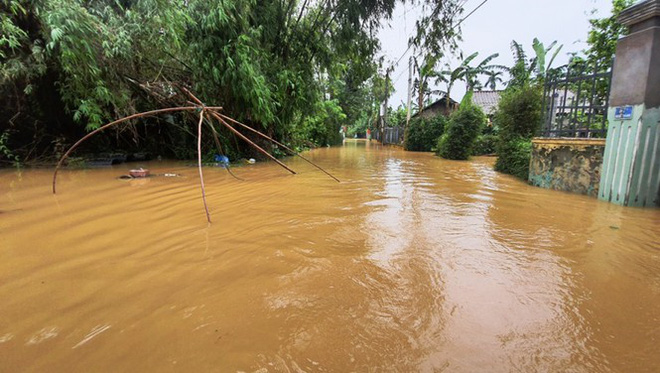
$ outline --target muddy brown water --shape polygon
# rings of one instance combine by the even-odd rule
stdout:
[[[414,153],[352,141],[341,147],[314,150],[307,155],[343,180],[338,184],[296,158],[285,162],[301,173],[292,176],[269,162],[234,169],[246,181],[237,181],[221,169],[205,168],[206,183],[213,224],[206,226],[196,170],[181,163],[143,163],[154,173],[180,173],[182,177],[121,180],[115,178],[127,171],[126,164],[105,169],[62,171],[57,196],[50,194],[51,170],[2,170],[0,181],[0,371],[119,372],[173,371],[190,372],[560,372],[658,372],[660,363],[660,211],[619,207],[586,197],[535,188],[492,170],[493,158],[476,158],[469,162],[447,162],[427,153]]]

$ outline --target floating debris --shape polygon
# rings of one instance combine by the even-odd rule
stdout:
[[[143,178],[149,176],[150,172],[148,169],[140,168],[138,169],[133,169],[129,171],[129,175],[134,178]]]

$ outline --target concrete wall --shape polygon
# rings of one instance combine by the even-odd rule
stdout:
[[[618,40],[612,80],[608,118],[609,123],[599,199],[626,206],[650,207],[660,207],[660,0],[647,0],[636,4],[620,13],[619,21],[630,29],[630,34]],[[616,116],[616,109],[632,109],[631,117],[621,118]]]
[[[583,139],[577,138],[573,139],[555,138],[534,138],[533,143],[532,156],[530,166],[529,182],[533,185],[545,188],[571,192],[597,197],[599,189],[605,144],[605,139]]]

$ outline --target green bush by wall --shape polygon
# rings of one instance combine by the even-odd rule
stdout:
[[[418,116],[411,119],[408,126],[405,131],[404,138],[404,149],[410,151],[432,151],[437,142],[437,140],[442,134],[445,128],[447,120],[443,115],[439,115],[429,118],[422,118]]]
[[[542,92],[540,86],[527,84],[519,87],[510,87],[502,95],[495,118],[496,123],[500,129],[500,136],[496,148],[498,156],[494,170],[513,175],[524,180],[528,180],[530,157],[531,159],[531,139],[537,132],[540,126],[542,117]]]
[[[521,87],[511,87],[504,91],[501,97],[495,117],[496,122],[502,132],[506,134],[514,134],[526,138],[532,138],[537,132],[540,126],[542,115],[542,92],[539,86],[533,85],[526,85]]]
[[[532,145],[531,139],[524,138],[524,137],[515,136],[499,142],[498,147],[498,158],[495,165],[495,170],[501,172],[512,175],[524,180],[528,180],[530,159],[531,159]]]

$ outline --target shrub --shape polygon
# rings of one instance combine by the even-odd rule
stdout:
[[[524,180],[528,180],[529,168],[532,146],[531,139],[515,136],[507,139],[502,139],[498,144],[498,158],[495,165],[495,170],[504,173],[510,174]]]
[[[478,136],[472,151],[472,155],[478,156],[481,155],[485,155],[494,154],[496,151],[496,147],[499,137],[495,134],[483,134]]]
[[[526,85],[521,87],[513,87],[509,88],[503,93],[498,105],[498,110],[495,116],[495,120],[501,131],[508,135],[517,135],[524,138],[530,138],[534,136],[539,129],[542,117],[542,93],[540,87],[533,85]]]
[[[461,160],[467,160],[472,153],[475,142],[486,119],[482,110],[471,102],[471,94],[468,94],[461,104],[460,108],[450,116],[450,120],[445,133],[438,142],[438,155],[446,159]]]
[[[408,126],[405,131],[404,138],[404,149],[410,151],[432,151],[438,139],[443,134],[447,119],[442,115],[438,115],[431,118],[426,118],[416,117],[411,119]]]
[[[542,117],[542,93],[540,87],[528,84],[518,87],[508,88],[503,94],[498,106],[495,120],[500,129],[500,136],[496,148],[498,155],[494,170],[513,175],[524,180],[528,179],[531,150],[531,139],[537,131],[540,125]]]

